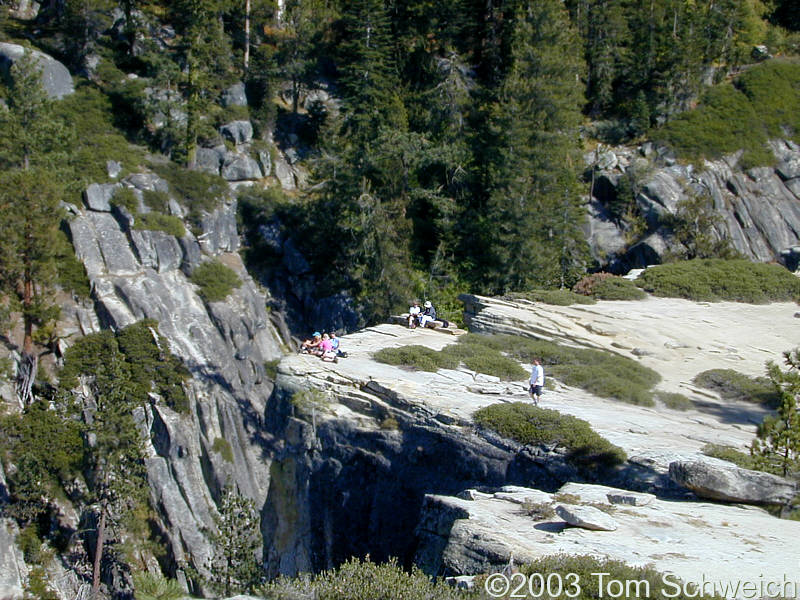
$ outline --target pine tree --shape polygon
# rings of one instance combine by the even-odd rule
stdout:
[[[224,30],[222,14],[226,4],[218,0],[178,0],[171,5],[172,15],[182,36],[182,53],[185,64],[184,92],[187,100],[187,118],[184,149],[186,162],[191,168],[195,164],[197,145],[202,115],[220,89],[225,86],[231,76],[231,61],[232,53],[229,39]]]
[[[580,116],[580,93],[576,83],[582,65],[566,12],[559,0],[547,0],[542,2],[531,2],[520,12],[512,45],[512,65],[500,92],[500,98],[494,111],[493,123],[498,141],[491,174],[491,194],[482,225],[488,231],[491,261],[488,276],[491,291],[502,292],[538,286],[570,286],[583,266],[585,247],[581,226],[585,217],[580,204],[577,174],[579,162],[577,132]]]
[[[800,470],[800,413],[797,408],[800,401],[800,348],[784,353],[784,361],[789,369],[783,370],[775,362],[768,365],[768,375],[780,396],[780,401],[775,415],[767,417],[758,428],[757,437],[752,443],[751,451],[759,468],[785,476],[793,474]]]
[[[59,248],[53,241],[57,236],[62,214],[60,203],[64,191],[54,176],[56,152],[62,139],[63,129],[53,115],[52,104],[41,84],[41,73],[29,50],[12,68],[13,85],[8,98],[8,111],[0,111],[0,127],[3,144],[2,163],[8,168],[0,173],[0,260],[0,292],[6,299],[5,305],[21,315],[23,323],[22,353],[18,369],[17,395],[22,407],[32,402],[32,387],[37,373],[38,357],[34,345],[34,331],[53,322],[59,314],[57,305],[53,303],[51,290],[56,278],[56,258]]]
[[[254,587],[263,580],[263,572],[257,559],[262,543],[260,533],[260,520],[254,501],[237,493],[230,485],[223,490],[219,508],[219,516],[215,518],[217,529],[210,539],[216,551],[208,566],[211,578],[206,582],[213,591],[227,598],[236,594],[252,592]]]

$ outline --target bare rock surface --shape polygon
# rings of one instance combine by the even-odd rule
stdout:
[[[606,513],[599,509],[592,506],[578,506],[559,504],[555,509],[556,514],[564,520],[568,524],[573,526],[595,531],[615,531],[618,527],[616,521]]]
[[[646,506],[612,506],[606,498],[626,491],[603,486],[570,483],[553,495],[553,502],[562,494],[568,494],[588,508],[587,504],[606,505],[618,527],[615,531],[595,531],[568,526],[558,517],[536,520],[517,504],[492,496],[477,496],[472,500],[428,495],[424,505],[419,534],[422,541],[418,556],[427,556],[430,549],[439,543],[444,545],[437,565],[439,572],[456,575],[472,574],[499,568],[507,564],[512,554],[516,563],[553,554],[589,555],[623,561],[636,566],[652,564],[661,571],[668,571],[687,581],[701,582],[703,578],[719,582],[754,581],[794,581],[800,553],[800,547],[787,541],[800,535],[800,522],[777,519],[759,508],[695,502],[675,502],[656,499]],[[781,547],[781,553],[770,550]]]

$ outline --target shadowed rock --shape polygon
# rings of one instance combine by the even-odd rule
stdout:
[[[796,492],[795,484],[783,478],[766,473],[744,469],[734,466],[719,465],[701,461],[676,461],[670,464],[669,471],[670,478],[678,484],[690,489],[698,496],[710,499],[751,504],[786,504],[792,500]]]

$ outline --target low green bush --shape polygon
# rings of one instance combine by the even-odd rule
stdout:
[[[434,372],[440,369],[453,369],[457,367],[460,361],[457,357],[445,354],[420,345],[410,345],[394,348],[384,348],[375,353],[374,357],[376,361],[391,365],[412,367],[424,371]]]
[[[697,259],[688,261],[672,263],[646,269],[635,282],[645,290],[657,296],[684,298],[697,301],[731,301],[751,303],[767,303],[773,301],[792,301],[800,298],[800,279],[781,266],[773,264],[753,263],[746,260]]]
[[[167,579],[160,575],[155,575],[151,573],[137,573],[133,575],[134,589],[134,596],[135,600],[179,600],[187,596],[178,581],[173,579]]]
[[[655,397],[668,408],[674,410],[683,411],[691,409],[694,406],[692,401],[685,395],[678,393],[659,391],[655,392]]]
[[[700,450],[703,454],[733,463],[740,467],[753,470],[757,470],[756,462],[750,454],[738,450],[730,446],[715,444],[707,444]]]
[[[173,193],[189,210],[188,219],[195,225],[199,225],[203,212],[212,212],[219,204],[220,199],[228,195],[229,189],[227,183],[222,177],[198,171],[189,170],[171,162],[166,164],[152,165],[154,171],[168,182]]]
[[[595,304],[597,300],[588,296],[575,293],[573,291],[562,289],[549,290],[543,289],[538,289],[525,292],[521,292],[509,294],[503,297],[503,299],[510,300],[523,299],[546,304],[562,306],[567,306],[575,304]]]
[[[767,377],[751,377],[730,369],[712,369],[697,374],[693,379],[693,383],[701,387],[717,392],[723,399],[747,401],[774,407],[780,403],[780,396],[771,382]]]
[[[564,415],[555,410],[540,408],[524,402],[494,404],[480,409],[474,413],[473,418],[478,425],[493,430],[502,436],[526,445],[554,445],[567,449],[567,459],[580,468],[589,469],[613,466],[623,463],[627,458],[624,451],[595,432],[587,422],[570,415]]]
[[[518,360],[524,364],[530,365],[534,357],[540,358],[545,369],[547,382],[548,374],[571,386],[579,387],[597,395],[640,405],[653,406],[651,388],[660,381],[659,373],[640,364],[634,360],[614,353],[592,349],[569,347],[546,341],[507,335],[482,336],[473,334],[468,334],[459,338],[460,344],[476,343],[507,352],[509,356]]]
[[[557,590],[557,579],[554,575],[559,575],[564,587],[557,596],[552,596],[537,586],[538,577],[531,577],[535,587],[531,590],[527,586],[516,593],[513,585],[507,594],[498,598],[534,598],[538,600],[570,597],[574,600],[607,600],[611,594],[626,599],[640,598],[651,600],[686,600],[699,597],[710,600],[722,600],[722,596],[713,596],[696,588],[693,584],[684,582],[671,573],[663,573],[650,566],[630,566],[621,561],[588,556],[558,554],[546,556],[519,567],[521,573],[526,576],[542,574],[546,586],[549,579],[552,592]],[[480,577],[475,580],[475,588],[484,590],[484,578]],[[569,584],[578,582],[580,590],[578,594],[575,587]],[[619,586],[611,581],[620,582]]]
[[[202,263],[193,270],[190,278],[193,283],[199,286],[198,294],[207,302],[217,302],[223,300],[236,288],[240,287],[242,283],[240,279],[233,270],[217,260],[213,260]]]
[[[134,229],[142,230],[161,231],[181,239],[186,233],[183,222],[180,217],[154,212],[136,214]]]
[[[295,600],[299,598],[312,598],[322,600],[392,600],[396,599],[411,600],[464,600],[464,592],[450,586],[442,581],[434,582],[415,566],[409,571],[402,568],[394,558],[383,564],[372,563],[369,559],[351,558],[337,568],[314,575],[291,578],[282,577],[267,584],[260,591],[260,596],[273,600]]]
[[[149,208],[154,211],[166,214],[169,210],[169,196],[166,192],[158,190],[145,190],[142,192],[144,204]]]
[[[614,277],[605,279],[597,283],[592,294],[593,298],[604,300],[642,300],[646,298],[647,294],[636,286],[633,281],[620,277]]]
[[[138,213],[139,205],[138,200],[132,188],[124,186],[115,188],[109,204],[122,208],[132,215],[137,215]]]
[[[80,298],[87,299],[90,297],[91,288],[87,273],[83,264],[76,256],[72,243],[64,231],[60,229],[57,240],[55,240],[56,248],[56,267],[58,284],[63,290],[71,292]]]

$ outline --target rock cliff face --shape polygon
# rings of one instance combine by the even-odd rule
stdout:
[[[265,371],[265,364],[282,356],[281,336],[265,306],[265,297],[246,272],[236,251],[239,246],[234,203],[228,202],[202,218],[201,232],[196,236],[188,232],[181,240],[164,232],[134,229],[131,215],[108,204],[109,186],[94,186],[87,191],[84,207],[71,207],[70,231],[77,255],[85,265],[91,282],[93,305],[77,308],[72,332],[85,334],[103,327],[118,329],[145,318],[156,319],[173,352],[181,357],[193,376],[188,385],[191,414],[178,414],[157,402],[138,415],[140,426],[148,432],[148,478],[175,567],[190,565],[203,571],[211,551],[206,532],[214,530],[215,501],[224,485],[233,485],[244,495],[263,505],[269,483],[269,461],[265,459],[272,440],[262,430],[265,407],[273,386]],[[213,256],[236,271],[243,283],[223,302],[204,302],[187,276],[194,267]],[[166,182],[151,174],[136,174],[118,184],[141,189],[166,189]],[[230,445],[231,454],[220,452],[219,439]]]
[[[776,158],[776,167],[743,169],[738,164],[739,154],[715,161],[705,161],[702,165],[680,164],[663,151],[657,152],[649,143],[635,149],[622,147],[587,156],[587,161],[595,170],[589,208],[590,218],[586,229],[596,258],[614,270],[624,272],[629,269],[659,263],[666,252],[680,250],[681,246],[674,238],[667,224],[668,217],[676,215],[679,203],[695,193],[709,197],[713,212],[720,218],[712,233],[717,239],[727,238],[734,249],[750,259],[764,262],[779,261],[792,270],[797,269],[800,258],[800,147],[790,141],[773,141],[771,146]],[[635,202],[646,223],[646,232],[630,246],[622,227],[610,217],[609,206],[618,200],[620,181],[624,175],[637,181]]]

